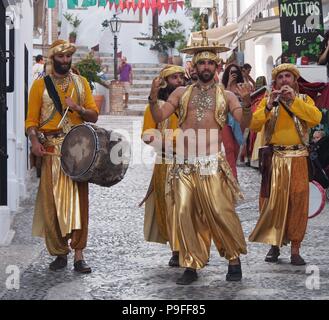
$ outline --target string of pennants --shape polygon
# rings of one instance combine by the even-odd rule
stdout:
[[[146,14],[148,14],[150,10],[154,15],[156,11],[159,13],[164,12],[167,14],[170,8],[176,13],[178,6],[182,8],[184,7],[184,0],[83,0],[81,7],[89,7],[98,5],[98,7],[104,7],[104,8],[108,5],[110,10],[121,11],[127,10],[128,13],[132,9],[134,13],[138,10],[145,10]],[[67,5],[68,9],[74,9],[79,6],[79,0],[67,0]],[[48,0],[48,8],[55,8],[57,0]]]

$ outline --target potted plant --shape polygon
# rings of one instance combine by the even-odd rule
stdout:
[[[69,33],[69,42],[72,43],[76,43],[77,33],[74,31],[73,31]]]
[[[170,62],[175,64],[173,60],[174,60],[174,56],[173,52],[175,48],[176,50],[179,43],[180,44],[185,41],[185,33],[183,29],[182,30],[183,25],[182,24],[179,20],[175,19],[171,19],[171,20],[166,21],[163,26],[163,28],[165,32],[163,37],[165,42],[167,45],[170,51],[170,56],[169,58]],[[176,63],[183,63],[179,61],[182,57],[176,55],[176,59],[175,57]]]
[[[181,66],[183,65],[183,59],[180,53],[181,50],[185,48],[186,48],[187,44],[187,43],[186,39],[185,41],[180,41],[178,47],[177,45],[178,55],[174,55],[173,58],[173,64]]]
[[[83,21],[79,19],[77,15],[75,16],[71,13],[66,13],[62,15],[64,16],[64,17],[72,27],[73,29],[69,34],[69,39],[70,43],[74,43],[76,42],[77,34],[77,30],[80,25],[82,22]]]
[[[101,64],[96,60],[92,54],[88,54],[85,58],[76,63],[75,66],[78,70],[81,76],[85,77],[88,81],[91,89],[93,92],[95,88],[95,84],[98,83],[108,88],[108,87],[104,82],[98,75],[101,71]],[[104,95],[100,95],[94,94],[94,100],[100,112],[103,104],[105,99]]]

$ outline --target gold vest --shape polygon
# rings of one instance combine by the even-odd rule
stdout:
[[[272,138],[272,136],[274,132],[276,123],[278,118],[280,108],[284,108],[281,105],[280,107],[274,108],[271,111],[272,114],[270,119],[265,125],[265,144],[269,144]],[[293,120],[298,134],[301,140],[302,144],[307,145],[308,145],[309,141],[308,129],[306,121],[299,119],[297,116],[293,115]],[[307,95],[303,94],[296,94],[296,97],[303,99],[305,103],[307,100]],[[288,106],[287,107],[289,110]]]
[[[216,101],[215,118],[221,130],[225,125],[227,120],[228,109],[227,106],[226,97],[224,91],[224,90],[221,85],[217,84],[216,85]],[[180,100],[179,107],[179,125],[180,127],[185,120],[186,120],[188,105],[195,84],[188,86],[185,91]]]
[[[52,99],[50,97],[46,88],[45,86],[45,89],[43,93],[42,101],[42,105],[40,113],[40,124],[39,128],[40,128],[47,124],[53,118],[57,111]],[[80,105],[84,105],[85,99],[85,89],[84,84],[80,76],[75,74],[71,74],[78,99],[77,103]]]

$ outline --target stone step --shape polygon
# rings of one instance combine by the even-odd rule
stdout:
[[[142,90],[142,88],[140,89],[131,89],[130,93],[130,97],[134,99],[135,98],[139,99],[141,97],[148,97],[149,93],[150,95],[150,90],[148,87],[146,90]]]
[[[137,83],[136,85],[135,81],[131,87],[131,89],[142,89],[148,91],[146,90],[150,91],[151,87],[151,83],[147,84],[142,84],[144,83],[139,84]]]
[[[144,63],[133,63],[132,66],[134,68],[157,68],[161,69],[166,65],[164,64]]]
[[[147,97],[143,98],[133,97],[129,96],[129,104],[139,105],[143,105],[145,106],[148,102],[148,101]]]
[[[122,129],[126,130],[131,133],[133,132],[133,128],[136,123],[142,125],[142,120],[141,116],[144,115],[139,113],[141,112],[136,112],[133,110],[126,110],[124,115],[100,115],[99,117],[96,125],[107,129],[113,130]]]
[[[135,84],[147,86],[147,85],[151,85],[152,84],[152,80],[154,79],[145,80],[144,78],[143,80],[137,79],[139,80],[135,79],[133,84],[135,85]]]
[[[141,110],[136,110],[128,108],[126,111],[126,115],[129,116],[143,116],[144,112]]]

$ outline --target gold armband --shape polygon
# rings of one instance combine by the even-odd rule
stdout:
[[[242,108],[243,114],[247,114],[251,113],[251,104],[250,106],[246,107],[248,106],[243,106]]]

